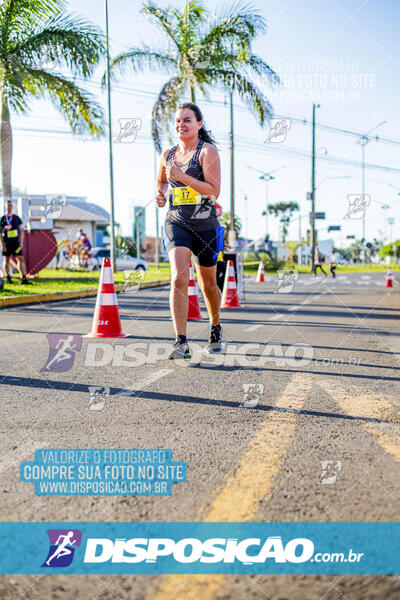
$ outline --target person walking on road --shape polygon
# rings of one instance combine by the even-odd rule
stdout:
[[[338,257],[338,253],[334,251],[333,251],[330,258],[330,271],[331,273],[333,278],[337,277],[336,276],[336,272]]]
[[[0,220],[2,249],[4,260],[4,269],[8,283],[12,284],[12,279],[10,273],[10,257],[17,259],[17,267],[21,277],[21,284],[30,284],[26,277],[26,272],[22,249],[24,232],[23,231],[22,221],[19,216],[13,213],[13,204],[11,200],[5,202],[6,214],[2,216]]]
[[[319,251],[318,246],[316,246],[315,251],[314,265],[314,269],[313,276],[316,276],[317,270],[319,268],[323,274],[326,279],[327,274],[324,270],[322,265],[325,260],[325,258],[323,254]]]
[[[204,126],[202,114],[198,106],[192,103],[184,103],[177,107],[175,118],[175,129],[180,143],[163,151],[160,159],[157,177],[157,205],[162,208],[168,200],[169,207],[163,226],[163,240],[168,253],[171,266],[171,281],[170,304],[176,339],[169,356],[170,359],[191,357],[186,335],[188,303],[189,264],[193,252],[199,284],[204,296],[210,321],[209,343],[206,348],[207,353],[216,353],[222,351],[222,330],[219,322],[220,314],[221,293],[217,284],[216,273],[217,256],[223,248],[224,228],[219,225],[215,204],[220,192],[220,161],[214,140]]]

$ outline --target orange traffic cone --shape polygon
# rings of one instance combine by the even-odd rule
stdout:
[[[233,261],[229,259],[226,271],[223,291],[222,295],[221,308],[239,308],[241,307],[238,296],[236,282],[233,265]]]
[[[97,297],[92,326],[92,331],[84,337],[109,338],[113,338],[126,337],[122,331],[120,318],[111,265],[110,258],[106,257],[103,261]]]
[[[393,287],[393,277],[391,268],[389,266],[386,276],[386,282],[385,287]]]
[[[190,272],[189,278],[188,297],[188,320],[202,320],[202,316],[200,310],[198,292],[194,276],[194,270],[191,261],[189,268]]]
[[[264,274],[264,264],[262,261],[259,263],[258,274],[257,272],[256,282],[263,282],[265,281]]]

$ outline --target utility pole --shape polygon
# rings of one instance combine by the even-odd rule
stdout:
[[[159,267],[159,209],[156,202],[155,207],[156,230],[155,249],[155,258],[156,268],[158,271]],[[156,152],[154,147],[154,179],[156,182],[157,174],[157,157]]]
[[[234,226],[235,208],[235,188],[234,165],[234,133],[233,110],[233,95],[232,91],[229,92],[230,102],[230,154],[231,170],[230,203],[230,226],[228,236],[229,245],[235,247],[236,245],[236,234]]]
[[[311,269],[314,273],[315,263],[315,243],[316,239],[315,230],[315,220],[314,216],[315,212],[315,193],[316,189],[315,182],[315,113],[317,106],[319,109],[320,105],[313,103],[312,122],[312,158],[311,181],[311,215],[310,219],[311,231]]]
[[[106,85],[107,93],[108,115],[108,132],[109,154],[109,167],[110,189],[110,255],[111,265],[114,273],[116,269],[115,260],[115,236],[114,195],[113,166],[112,135],[111,97],[110,82],[110,71],[109,40],[108,13],[108,5],[107,0],[105,0],[105,18],[106,40]]]
[[[359,138],[357,143],[361,144],[362,154],[362,192],[363,202],[365,199],[365,146],[371,141],[368,136],[374,130],[387,122],[382,120],[382,122],[370,129],[367,133],[363,135]],[[364,210],[362,221],[362,235],[363,243],[362,241],[363,249],[363,260],[365,260],[365,252],[366,230],[366,220],[365,216],[367,212]]]

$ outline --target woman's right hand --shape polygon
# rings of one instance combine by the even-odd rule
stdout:
[[[164,207],[166,203],[166,198],[165,194],[161,191],[158,191],[156,199],[157,205],[159,207]]]

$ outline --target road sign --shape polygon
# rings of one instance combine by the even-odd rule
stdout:
[[[341,226],[335,225],[333,225],[328,227],[328,234],[331,231],[341,231]]]
[[[326,213],[324,212],[311,212],[310,215],[310,219],[314,219],[314,220],[318,219],[323,220],[326,218]]]
[[[312,200],[312,194],[311,192],[307,192],[306,197],[307,200]]]

